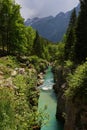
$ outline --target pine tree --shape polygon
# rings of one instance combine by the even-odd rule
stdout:
[[[40,38],[38,32],[36,30],[36,35],[33,45],[33,54],[37,55],[38,57],[42,57],[42,43],[40,42]]]
[[[81,63],[81,62],[86,60],[87,54],[87,0],[80,0],[81,5],[80,9],[81,7],[81,10],[78,18],[76,30],[76,36],[77,38],[75,46],[75,58],[77,63]]]
[[[21,18],[20,10],[20,6],[16,4],[13,6],[12,14],[10,18],[9,31],[9,37],[8,38],[10,39],[8,43],[7,51],[11,53],[19,53],[23,51],[23,46],[26,42],[26,38],[25,33],[26,29],[25,31],[24,21],[22,17]]]
[[[25,55],[32,55],[33,51],[33,43],[35,38],[36,32],[33,28],[29,26],[30,27],[26,27],[26,32],[25,32],[27,40],[27,48],[26,46],[27,50],[27,54]]]
[[[68,28],[66,34],[65,47],[65,53],[64,51],[65,55],[65,60],[69,59],[72,60],[74,59],[74,46],[76,38],[75,34],[76,20],[77,20],[76,13],[75,9],[74,9],[71,16]]]
[[[0,3],[0,42],[1,40],[0,45],[3,51],[3,54],[6,50],[8,54],[9,53],[13,53],[18,51],[20,51],[18,50],[22,48],[22,42],[23,44],[26,40],[25,41],[24,28],[25,28],[24,25],[24,21],[20,14],[20,6],[14,3],[16,2],[13,0],[1,0]]]

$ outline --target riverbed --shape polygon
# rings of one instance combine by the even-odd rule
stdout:
[[[47,112],[49,116],[49,120],[47,124],[40,129],[43,130],[63,130],[63,124],[58,121],[57,119],[56,121],[56,115],[55,117],[56,112],[57,102],[57,98],[52,88],[52,87],[54,83],[53,77],[53,73],[51,71],[51,67],[49,67],[46,72],[44,79],[44,84],[41,86],[39,87],[41,88],[40,92],[39,103],[39,107],[38,105],[39,109],[44,109],[42,108],[46,107],[46,112]]]

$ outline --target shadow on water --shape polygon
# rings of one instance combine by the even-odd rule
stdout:
[[[57,120],[56,119],[56,115],[55,117],[56,112],[57,102],[57,98],[55,94],[53,89],[52,88],[53,84],[51,83],[54,83],[53,77],[53,73],[51,72],[51,68],[50,66],[46,72],[45,79],[44,77],[45,80],[43,86],[41,86],[41,88],[39,100],[39,104],[38,108],[41,109],[39,108],[44,108],[44,106],[47,106],[47,113],[48,113],[50,117],[49,121],[47,125],[42,127],[41,130],[63,130],[63,124],[61,123]]]

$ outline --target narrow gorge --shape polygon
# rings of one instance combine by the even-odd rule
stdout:
[[[48,123],[44,126],[42,126],[41,130],[63,130],[63,124],[57,120],[55,115],[56,115],[57,100],[57,98],[55,94],[53,88],[52,90],[54,82],[54,78],[53,74],[51,70],[51,67],[49,67],[46,72],[44,79],[45,80],[43,85],[40,86],[41,90],[40,90],[39,105],[39,109],[44,108],[45,106],[47,114],[49,115],[49,119]]]

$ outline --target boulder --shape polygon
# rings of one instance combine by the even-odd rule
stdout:
[[[38,78],[41,79],[43,79],[43,74],[42,71],[39,75],[38,73]]]
[[[4,78],[1,74],[0,76],[0,80],[2,80]]]
[[[12,82],[12,78],[10,76],[9,78],[5,80],[3,85],[5,86],[3,87],[12,87],[13,86]]]
[[[0,70],[0,75],[4,75],[5,74],[1,71]]]
[[[43,84],[44,83],[44,79],[39,79],[37,83],[37,86],[39,86]]]
[[[20,74],[24,74],[25,73],[25,69],[23,68],[19,68],[18,73]]]
[[[13,77],[17,75],[17,71],[15,70],[11,72],[11,76],[13,76]]]

